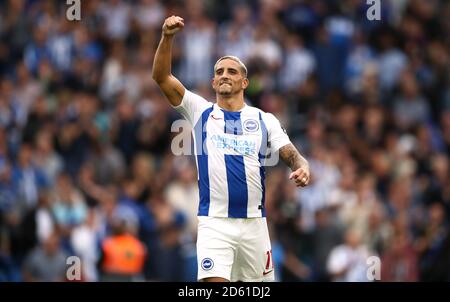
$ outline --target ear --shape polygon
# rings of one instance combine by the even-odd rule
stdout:
[[[242,88],[245,89],[248,87],[249,83],[249,82],[248,78],[244,78],[243,82],[242,83]]]
[[[216,86],[214,77],[211,81],[211,85],[214,90],[215,90]]]

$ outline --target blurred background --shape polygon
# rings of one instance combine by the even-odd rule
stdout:
[[[152,63],[165,17],[178,14],[185,19],[185,29],[176,37],[173,55],[173,73],[190,89],[214,102],[214,95],[210,85],[214,62],[223,54],[240,56],[249,69],[250,86],[246,91],[247,102],[275,115],[285,127],[293,142],[309,160],[313,179],[308,187],[298,190],[288,179],[288,168],[283,164],[268,169],[266,202],[277,281],[366,281],[367,257],[374,255],[381,258],[381,281],[450,281],[450,2],[431,0],[381,0],[381,21],[368,21],[366,0],[226,0],[220,1],[82,0],[81,21],[67,21],[65,1],[0,0],[0,281],[66,281],[66,257],[73,255],[81,257],[83,281],[119,280],[124,281],[195,281],[197,268],[195,251],[198,197],[196,167],[192,157],[173,155],[170,148],[172,138],[177,134],[170,131],[172,122],[181,118],[168,104],[151,78]]]

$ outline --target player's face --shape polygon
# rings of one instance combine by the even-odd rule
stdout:
[[[226,96],[231,96],[241,92],[243,90],[248,86],[248,79],[244,77],[242,72],[238,63],[232,60],[226,59],[219,62],[215,71],[214,77],[212,83],[214,89],[218,94]]]

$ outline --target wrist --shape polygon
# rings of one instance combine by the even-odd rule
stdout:
[[[165,39],[172,39],[174,37],[175,33],[169,33],[171,34],[163,32],[162,33],[162,37]]]

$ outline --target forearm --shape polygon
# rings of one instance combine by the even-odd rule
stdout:
[[[185,93],[185,89],[181,82],[172,75],[171,70],[172,52],[173,36],[185,26],[182,17],[172,16],[165,20],[162,29],[162,36],[155,54],[152,75],[152,77],[158,85],[172,106],[179,106]]]
[[[155,54],[153,66],[152,77],[156,82],[161,82],[170,77],[171,73],[172,48],[173,40],[174,35],[165,35],[163,34],[158,47]]]
[[[309,171],[309,166],[308,162],[298,151],[293,144],[289,144],[279,149],[279,153],[281,158],[292,171],[296,171],[297,169],[302,168],[307,171]]]

